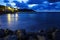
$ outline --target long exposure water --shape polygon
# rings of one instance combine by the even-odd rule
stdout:
[[[17,13],[11,14],[11,13],[0,15],[0,30],[2,28],[3,29],[7,29],[7,28],[11,30],[24,29],[27,31],[37,31],[42,29],[46,29],[52,27],[56,27],[60,28],[60,13],[54,13],[56,12],[51,13],[53,12],[49,13],[43,13],[31,12],[32,13],[25,12],[23,13],[22,11],[21,13]]]

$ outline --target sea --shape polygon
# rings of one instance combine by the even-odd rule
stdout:
[[[60,12],[19,12],[17,13],[9,13],[0,15],[0,29],[9,29],[15,31],[15,30],[24,29],[28,32],[36,32],[43,29],[44,30],[54,27],[60,28]]]

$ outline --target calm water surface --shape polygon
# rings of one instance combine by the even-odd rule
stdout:
[[[0,28],[5,29],[7,28],[11,30],[24,29],[26,29],[26,31],[37,31],[41,29],[45,29],[55,26],[59,28],[60,28],[60,13],[36,13],[34,12],[30,13],[26,12],[24,13],[20,12],[22,13],[9,14],[11,13],[8,14],[0,15]]]

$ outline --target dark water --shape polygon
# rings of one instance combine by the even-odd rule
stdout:
[[[37,31],[43,29],[51,28],[52,27],[56,27],[60,28],[60,13],[34,13],[36,12],[29,13],[25,12],[25,13],[20,12],[22,13],[10,14],[11,13],[8,14],[0,15],[0,28],[5,29],[7,28],[11,30],[24,29],[26,29],[26,31]]]

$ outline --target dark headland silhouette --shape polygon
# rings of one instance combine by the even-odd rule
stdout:
[[[0,13],[10,13],[21,12],[36,12],[34,10],[30,9],[22,9],[14,8],[6,6],[0,5]]]

